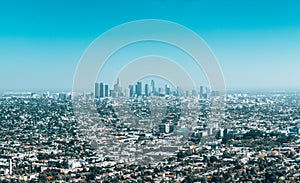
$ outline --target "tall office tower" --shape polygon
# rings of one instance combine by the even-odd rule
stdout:
[[[154,96],[156,93],[155,83],[154,80],[151,80],[151,92]]]
[[[116,92],[118,92],[118,84],[117,83],[113,85],[113,90]]]
[[[158,95],[162,94],[162,88],[160,86],[158,89]]]
[[[104,84],[105,92],[104,93],[105,97],[109,97],[109,88],[107,84],[105,86]]]
[[[188,90],[185,91],[185,96],[188,97],[190,96],[190,91]]]
[[[192,90],[192,96],[197,96],[197,91],[196,90]]]
[[[200,86],[199,92],[199,96],[200,98],[204,98],[204,87],[202,86]]]
[[[183,94],[183,93],[182,89],[178,86],[177,85],[177,89],[176,93],[177,91],[177,96],[182,96]]]
[[[103,98],[104,96],[104,85],[101,81],[100,86],[100,98]]]
[[[171,92],[170,89],[169,85],[166,84],[165,87],[165,95],[170,95]]]
[[[142,83],[141,82],[137,82],[136,85],[136,94],[137,96],[141,96],[142,94]]]
[[[129,88],[126,88],[125,87],[124,92],[125,93],[121,92],[121,96],[124,96],[128,98],[129,96],[130,98],[130,92]]]
[[[134,86],[133,85],[129,85],[129,97],[133,97],[134,95]]]
[[[95,83],[95,93],[94,94],[95,98],[99,98],[100,96],[100,83]]]
[[[149,88],[148,84],[145,84],[145,96],[149,96]]]
[[[110,96],[114,98],[117,97],[119,97],[119,93],[117,91],[113,90],[109,90]]]
[[[122,88],[120,84],[120,80],[121,79],[117,78],[117,84],[116,82],[117,86],[117,90],[118,96],[124,96],[124,91],[122,91]]]
[[[119,92],[120,90],[119,82],[119,78],[117,78],[117,81],[115,85],[114,83],[114,90],[115,92]]]
[[[221,94],[221,92],[219,91],[214,91],[216,90],[212,91],[211,92],[210,96],[214,97],[222,95]]]
[[[206,97],[209,98],[210,98],[211,94],[211,90],[210,87],[206,87]]]

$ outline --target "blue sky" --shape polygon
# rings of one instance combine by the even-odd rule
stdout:
[[[291,1],[229,0],[224,1],[170,0],[152,0],[146,1],[136,0],[117,0],[81,1],[72,0],[18,1],[12,0],[0,2],[0,84],[0,90],[70,90],[72,86],[73,76],[80,57],[91,42],[104,32],[113,27],[129,21],[143,19],[163,19],[179,23],[191,29],[201,36],[216,55],[224,73],[227,88],[232,89],[300,89],[299,81],[300,77],[300,1]]]

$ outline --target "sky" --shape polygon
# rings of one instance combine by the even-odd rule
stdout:
[[[76,0],[35,0],[21,1],[21,0],[0,1],[0,91],[64,90],[71,90],[75,71],[82,55],[92,42],[99,36],[108,30],[123,23],[135,20],[148,19],[161,19],[179,23],[197,33],[207,44],[215,55],[222,69],[227,89],[236,89],[257,90],[262,89],[299,90],[300,68],[300,1],[292,0],[273,1],[269,0],[230,0],[222,1],[212,0],[208,1],[194,0],[93,0],[80,1]]]

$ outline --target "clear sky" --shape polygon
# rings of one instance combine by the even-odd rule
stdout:
[[[99,0],[92,1],[64,0],[26,0],[7,0],[0,2],[0,90],[49,90],[53,89],[62,90],[71,90],[74,72],[81,56],[90,43],[104,32],[113,27],[129,21],[141,19],[163,19],[179,23],[191,29],[204,39],[215,54],[223,70],[227,88],[232,89],[300,89],[300,1],[284,0],[280,1],[268,0],[225,0],[220,1],[212,0],[207,1],[197,0]]]

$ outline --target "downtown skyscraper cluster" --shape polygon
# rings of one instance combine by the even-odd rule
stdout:
[[[121,89],[119,77],[111,89],[108,84],[104,84],[103,82],[96,82],[95,84],[94,93],[94,97],[97,98],[118,97],[131,97],[129,98],[144,96],[146,97],[151,96],[163,96],[167,95],[182,96],[197,96],[200,98],[208,98],[212,95],[216,95],[217,92],[213,91],[211,91],[209,87],[201,86],[200,86],[198,91],[194,90],[188,91],[190,90],[185,90],[179,87],[176,87],[176,88],[172,90],[170,86],[167,84],[164,85],[164,87],[157,87],[154,80],[151,80],[150,86],[148,83],[143,84],[140,80],[134,84],[130,84],[127,89],[126,87],[124,90]]]

